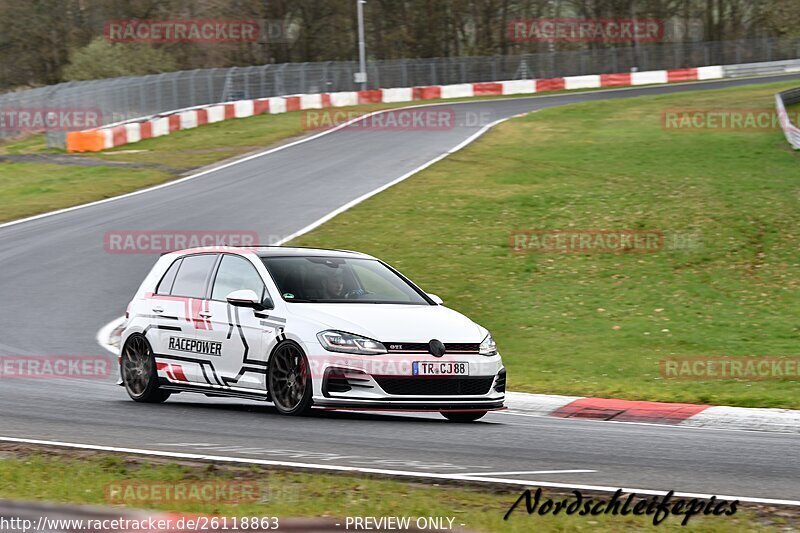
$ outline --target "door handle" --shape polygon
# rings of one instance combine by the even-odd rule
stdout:
[[[208,312],[199,312],[198,315],[205,318],[208,318],[212,316],[212,313]]]
[[[152,308],[152,311],[156,313],[160,313],[164,312],[164,308],[162,307],[156,307]]]

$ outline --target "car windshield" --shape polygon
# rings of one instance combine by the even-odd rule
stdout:
[[[268,257],[262,259],[274,280],[283,299],[287,302],[401,304],[429,305],[428,301],[412,286],[388,267],[377,260],[354,258],[308,257]]]

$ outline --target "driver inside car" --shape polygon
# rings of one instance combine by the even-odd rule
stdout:
[[[324,275],[323,282],[323,298],[327,300],[333,300],[356,299],[365,294],[365,291],[359,288],[352,289],[348,289],[345,282],[345,274],[342,268],[338,268],[331,270]]]
[[[323,281],[323,294],[325,299],[332,300],[345,299],[346,293],[343,273],[338,269],[332,270],[325,275]]]

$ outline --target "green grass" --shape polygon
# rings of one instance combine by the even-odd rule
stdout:
[[[797,356],[800,337],[800,251],[800,155],[792,152],[779,131],[667,131],[660,126],[662,109],[771,107],[775,93],[794,84],[784,84],[590,103],[545,110],[502,124],[475,144],[332,220],[294,243],[298,245],[352,248],[382,257],[429,290],[492,331],[509,370],[509,389],[519,391],[749,406],[800,408],[797,381],[682,381],[661,379],[658,361],[667,356],[770,355]],[[509,233],[516,229],[656,229],[668,234],[699,234],[703,244],[693,249],[667,250],[652,254],[518,254],[509,250]]]
[[[40,213],[114,196],[171,179],[172,175],[166,172],[147,168],[132,168],[65,166],[53,164],[0,162],[0,195],[4,208],[0,216],[0,221],[12,220]]]
[[[523,490],[497,490],[440,485],[429,485],[346,475],[316,474],[195,464],[150,463],[120,456],[79,453],[71,457],[28,452],[24,454],[12,453],[9,458],[0,461],[0,498],[4,499],[99,505],[118,504],[107,500],[107,485],[123,481],[140,482],[229,481],[258,483],[258,501],[234,504],[228,503],[160,502],[126,501],[128,507],[227,517],[322,517],[342,519],[348,516],[430,516],[455,517],[455,524],[464,523],[467,530],[492,532],[555,531],[639,531],[652,529],[652,517],[640,516],[614,517],[550,516],[526,515],[523,503],[506,522],[502,518]],[[762,509],[740,509],[734,517],[693,517],[685,529],[679,525],[681,518],[669,517],[658,528],[669,531],[726,531],[731,530],[776,531],[788,521]],[[556,494],[545,492],[545,496],[556,498]]]

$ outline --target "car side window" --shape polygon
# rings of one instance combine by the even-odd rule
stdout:
[[[224,254],[218,269],[211,296],[212,300],[225,301],[228,294],[234,291],[246,289],[252,290],[262,300],[265,294],[265,285],[260,275],[254,266],[250,262],[243,258],[235,255]]]
[[[177,296],[202,299],[206,298],[206,284],[217,257],[214,253],[213,254],[197,255],[184,257],[178,270],[172,289],[171,294]]]
[[[182,259],[177,259],[172,264],[164,275],[156,288],[155,293],[161,295],[169,295],[171,292],[175,278],[181,263]]]

